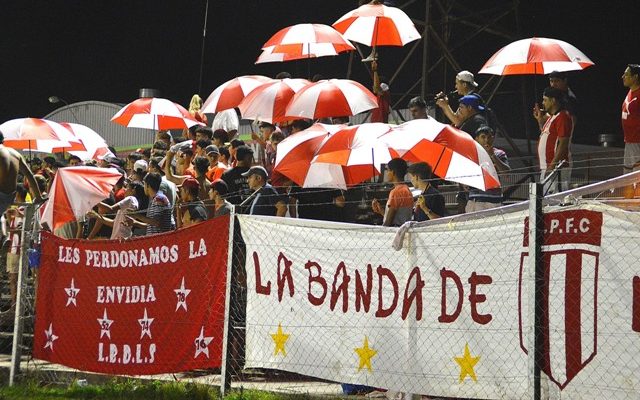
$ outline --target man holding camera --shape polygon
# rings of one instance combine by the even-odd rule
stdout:
[[[480,104],[483,105],[483,101],[479,94],[477,94],[476,90],[478,86],[474,79],[474,75],[470,72],[465,70],[460,72],[456,75],[455,86],[455,93],[462,97],[470,95],[475,95],[480,100]],[[441,92],[436,95],[436,105],[440,107],[449,121],[456,127],[460,127],[464,120],[458,113],[453,111],[449,104],[449,100],[447,96],[444,92]]]

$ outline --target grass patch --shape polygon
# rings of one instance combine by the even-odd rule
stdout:
[[[76,399],[91,400],[191,400],[220,400],[218,387],[183,382],[151,381],[142,381],[134,379],[117,378],[100,385],[91,385],[81,386],[75,383],[68,386],[52,385],[43,385],[34,381],[23,382],[12,387],[0,386],[0,400],[15,400],[19,399],[42,400],[72,400]],[[223,400],[311,400],[321,398],[303,394],[279,394],[261,391],[240,389],[232,391]]]
[[[22,383],[13,387],[0,387],[0,400],[27,399],[41,400],[58,399],[111,399],[134,400],[179,400],[183,399],[200,400],[206,400],[219,399],[219,392],[216,387],[180,382],[168,382],[158,381],[144,382],[132,379],[115,379],[101,385],[92,385],[82,386],[74,384],[67,387],[43,386],[33,382]]]

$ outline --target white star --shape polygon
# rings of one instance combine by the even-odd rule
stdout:
[[[50,323],[48,330],[45,330],[45,333],[47,340],[44,346],[45,349],[50,348],[52,352],[53,350],[53,342],[58,339],[58,336],[53,334],[52,325],[52,323]]]
[[[138,319],[140,325],[142,329],[141,330],[141,334],[140,339],[142,339],[147,334],[150,339],[152,338],[150,328],[152,322],[153,322],[154,318],[148,318],[147,311],[146,307],[144,310],[144,316],[142,319]]]
[[[67,302],[65,307],[68,306],[73,303],[77,308],[77,301],[76,303],[78,292],[79,294],[80,289],[74,287],[74,280],[72,277],[71,283],[69,288],[64,288],[65,291],[68,297]]]
[[[105,335],[110,339],[111,339],[110,334],[110,327],[114,321],[109,319],[108,318],[106,308],[104,310],[103,316],[102,318],[98,318],[97,320],[100,326],[101,331],[100,332],[100,338],[102,338],[104,334]]]
[[[185,280],[183,276],[182,280],[181,285],[179,289],[173,289],[176,294],[177,298],[177,302],[175,311],[176,311],[180,308],[184,308],[184,310],[188,312],[187,307],[186,299],[189,294],[191,290],[185,288]]]
[[[208,346],[214,338],[212,337],[204,337],[204,326],[202,326],[200,334],[194,341],[194,344],[196,348],[194,358],[197,358],[200,353],[204,353],[208,359],[209,357],[209,351]]]

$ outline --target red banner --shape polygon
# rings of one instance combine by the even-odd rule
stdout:
[[[66,240],[44,233],[38,291],[33,353],[34,357],[86,371],[128,375],[158,374],[221,366],[224,317],[229,217],[220,217],[177,232],[123,241],[100,241]]]

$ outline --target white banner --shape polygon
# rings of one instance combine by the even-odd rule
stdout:
[[[361,384],[398,391],[439,396],[475,398],[530,398],[532,391],[531,363],[533,300],[525,225],[526,211],[477,220],[409,229],[401,252],[391,249],[396,229],[284,219],[240,216],[243,237],[247,246],[247,285],[248,289],[246,366],[285,370],[339,382]],[[634,309],[634,277],[640,273],[633,251],[640,242],[640,219],[637,215],[598,205],[584,208],[563,208],[546,214],[545,262],[548,266],[543,304],[546,356],[543,377],[544,394],[550,398],[590,398],[596,396],[631,399],[640,389],[640,281],[637,285],[638,306]]]

